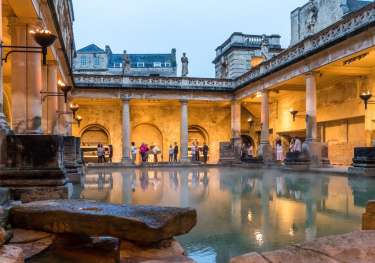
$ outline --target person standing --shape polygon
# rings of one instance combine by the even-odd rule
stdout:
[[[140,147],[140,153],[142,161],[142,163],[146,162],[146,148],[147,148],[145,144],[143,142]]]
[[[108,152],[109,156],[109,163],[112,163],[113,153],[113,146],[111,145],[109,145],[109,154]]]
[[[247,150],[247,154],[249,158],[253,158],[254,155],[253,148],[252,144],[250,142],[248,149]]]
[[[281,139],[277,139],[276,142],[276,160],[280,162],[283,161],[283,149]]]
[[[203,148],[203,152],[204,162],[206,164],[208,160],[208,156],[209,148],[207,144],[204,144]]]
[[[137,150],[137,148],[134,141],[133,143],[132,141],[131,146],[131,156],[133,164],[137,163],[136,162]]]
[[[195,143],[194,141],[191,147],[191,149],[192,161],[196,161],[196,156],[195,158],[196,154],[196,148]]]
[[[154,156],[154,163],[158,163],[158,155],[160,152],[160,150],[157,145],[154,145],[152,148],[152,153]]]
[[[174,162],[177,162],[178,158],[179,150],[179,148],[176,141],[174,144]]]
[[[100,163],[101,163],[101,153],[100,144],[98,144],[97,147],[97,162]]]
[[[301,141],[297,136],[294,143],[294,152],[302,152],[302,143]]]
[[[196,149],[195,153],[196,161],[200,161],[200,155],[199,142],[196,142]]]
[[[169,147],[169,162],[172,163],[174,158],[174,149],[172,145],[172,143]]]

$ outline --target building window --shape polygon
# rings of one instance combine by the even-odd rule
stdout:
[[[80,61],[81,66],[87,66],[88,62],[87,57],[85,56],[81,56]]]
[[[94,60],[94,62],[95,66],[99,66],[100,64],[100,58],[99,57],[95,57]]]
[[[160,68],[162,65],[162,63],[160,62],[154,62],[153,65],[155,68]]]
[[[137,67],[139,68],[141,68],[145,67],[145,66],[144,62],[137,62]]]
[[[165,65],[165,67],[168,67],[166,68],[171,67],[171,63],[170,62],[166,62]]]

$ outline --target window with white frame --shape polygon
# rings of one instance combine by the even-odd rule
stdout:
[[[80,61],[81,66],[87,66],[88,62],[88,60],[86,56],[81,56]]]
[[[159,68],[162,67],[162,63],[160,62],[154,62],[153,65],[155,68]]]
[[[99,66],[100,64],[100,58],[99,57],[95,57],[94,60],[94,62],[95,66]]]
[[[171,67],[171,63],[169,62],[165,62],[164,66],[165,64],[165,67]]]
[[[143,62],[137,62],[137,67],[140,68],[144,68],[145,67],[145,63]]]

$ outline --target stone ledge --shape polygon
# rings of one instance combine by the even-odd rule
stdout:
[[[247,254],[237,257],[231,259],[230,263],[277,263],[281,262],[296,263],[304,262],[305,263],[324,263],[351,262],[360,263],[375,262],[375,231],[356,231],[351,233],[342,235],[331,236],[320,238],[310,242],[289,246],[283,249],[269,252],[259,253],[253,253]]]

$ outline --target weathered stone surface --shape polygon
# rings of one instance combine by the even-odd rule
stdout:
[[[121,263],[196,263],[193,260],[185,256],[176,256],[174,257],[168,257],[160,259],[149,259],[139,258],[123,259],[122,258]]]
[[[159,259],[178,256],[184,256],[184,250],[178,241],[174,240],[167,240],[163,241],[156,245],[147,247],[143,246],[138,246],[135,244],[124,240],[121,243],[121,259],[139,258],[152,259]]]
[[[0,248],[0,262],[3,263],[22,263],[24,262],[24,258],[22,249],[18,247],[14,246],[5,245],[1,247]]]
[[[36,201],[50,200],[57,199],[67,199],[68,197],[68,189],[67,185],[61,185],[63,186],[29,187],[19,187],[11,188],[12,196],[17,200],[19,200],[25,203]]]
[[[254,262],[281,263],[281,262],[296,263],[304,262],[309,263],[326,263],[349,262],[363,263],[368,262],[375,262],[375,231],[357,231],[352,233],[343,235],[331,236],[320,238],[314,241],[298,245],[289,246],[284,249],[258,254],[256,253],[252,253],[231,259],[231,263],[250,263]]]
[[[197,215],[195,210],[188,208],[172,208],[144,206],[115,205],[90,201],[66,200],[58,200],[54,201],[41,201],[26,204],[12,208],[10,212],[10,222],[13,227],[38,230],[55,233],[77,234],[91,236],[111,236],[143,244],[155,243],[160,241],[169,239],[174,236],[184,234],[190,231],[196,225]]]
[[[11,244],[18,243],[28,243],[32,242],[51,237],[53,236],[53,234],[45,232],[36,231],[23,229],[13,229],[12,228],[13,236],[9,243]]]
[[[231,263],[270,263],[266,259],[259,254],[255,252],[251,253],[236,257],[231,259],[230,262]]]
[[[7,235],[6,230],[5,232],[4,228],[0,227],[0,246],[4,244],[5,244]]]
[[[74,235],[57,235],[56,239],[49,253],[51,258],[55,258],[57,257],[65,259],[69,262],[80,263],[116,263],[120,261],[120,243],[119,239],[115,238],[107,237],[85,237]]]

